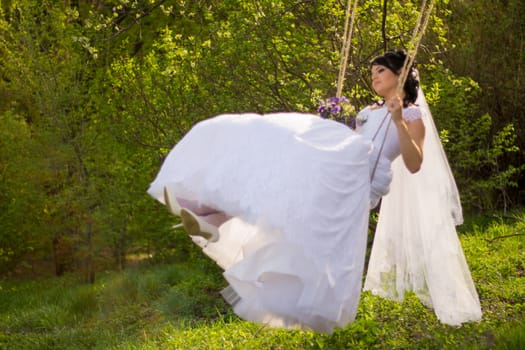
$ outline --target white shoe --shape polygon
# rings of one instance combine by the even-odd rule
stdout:
[[[166,207],[168,208],[171,213],[177,216],[181,216],[181,208],[176,199],[177,198],[172,197],[169,192],[167,187],[164,187],[164,199]]]
[[[210,242],[216,242],[219,238],[219,232],[217,227],[206,222],[193,212],[186,208],[182,208],[180,212],[181,219],[184,226],[189,235],[196,236],[200,236],[206,239]]]
[[[227,303],[231,305],[231,306],[235,306],[241,299],[241,298],[233,288],[229,285],[227,287],[223,289],[220,293]]]

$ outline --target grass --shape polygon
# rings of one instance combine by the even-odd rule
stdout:
[[[412,295],[408,295],[403,303],[390,302],[366,293],[362,294],[356,321],[331,335],[325,335],[312,332],[271,329],[240,320],[221,299],[218,292],[225,286],[220,269],[207,259],[199,257],[187,262],[165,265],[145,266],[120,272],[109,272],[99,275],[95,285],[82,285],[74,275],[57,278],[44,278],[36,280],[6,280],[0,282],[0,349],[525,349],[525,235],[525,214],[519,213],[518,219],[473,218],[460,228],[460,237],[482,304],[484,314],[481,322],[452,327],[439,323],[432,311],[426,308]]]

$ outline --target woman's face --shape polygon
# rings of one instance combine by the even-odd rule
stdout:
[[[398,82],[398,75],[394,74],[391,70],[384,66],[380,65],[373,65],[371,69],[372,86],[377,94],[383,97],[387,97],[392,94],[396,90]]]

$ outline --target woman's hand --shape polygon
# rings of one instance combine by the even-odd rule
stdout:
[[[397,124],[402,121],[403,121],[403,100],[397,95],[390,99],[391,100],[386,101],[387,105],[388,112],[390,113],[393,121]]]
[[[424,141],[425,131],[424,125],[421,119],[416,120],[409,123],[406,122],[403,117],[403,100],[397,95],[386,102],[388,111],[391,115],[392,120],[397,128],[401,154],[406,167],[411,173],[416,173],[420,169],[423,159],[423,154],[422,150]]]

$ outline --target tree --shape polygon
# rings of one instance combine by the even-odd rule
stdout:
[[[525,112],[525,107],[522,102],[525,91],[524,49],[525,31],[525,8],[521,0],[493,1],[486,0],[478,1],[467,0],[465,1],[453,1],[450,5],[450,14],[446,20],[451,45],[443,56],[443,64],[451,69],[449,70],[459,76],[470,77],[479,84],[480,92],[477,101],[481,115],[486,112],[491,118],[491,124],[488,132],[497,136],[500,132],[507,131],[505,138],[507,141],[515,138],[518,150],[503,153],[496,164],[482,175],[488,178],[494,171],[509,178],[513,188],[524,189],[525,177],[522,166],[525,162],[525,122],[522,116]],[[509,197],[501,204],[514,205],[523,203],[524,191],[511,190],[504,184],[503,195]]]

